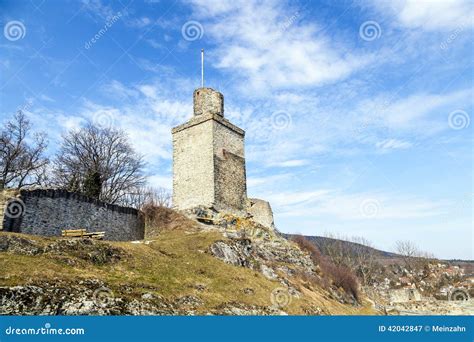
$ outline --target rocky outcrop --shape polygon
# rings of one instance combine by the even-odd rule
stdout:
[[[45,283],[40,286],[36,285],[5,287],[0,287],[0,315],[192,315],[196,314],[195,309],[202,305],[202,300],[195,296],[184,296],[171,301],[150,293],[146,293],[137,298],[127,297],[113,291],[100,281],[89,280],[74,285],[58,283]],[[275,306],[259,306],[233,302],[224,304],[200,314],[211,315],[282,315],[287,314]]]
[[[220,231],[227,240],[215,242],[210,248],[211,254],[227,263],[238,266],[242,266],[252,268],[259,270],[268,277],[273,278],[270,274],[276,273],[272,268],[276,263],[288,264],[294,267],[300,268],[302,272],[312,273],[317,269],[308,254],[302,251],[293,243],[282,236],[276,231],[268,227],[266,227],[256,222],[251,218],[234,217],[230,215],[215,214],[210,222],[214,223],[206,229],[214,229]],[[293,271],[286,267],[285,273]]]
[[[159,297],[137,298],[116,297],[113,291],[100,282],[91,280],[77,284],[45,283],[39,285],[4,287],[0,287],[0,315],[7,315],[164,315],[185,314],[185,311],[177,309],[177,305],[170,303]]]
[[[39,255],[44,254],[53,255],[58,257],[62,257],[61,260],[69,264],[74,264],[76,259],[84,260],[97,265],[101,265],[116,262],[124,256],[124,252],[105,243],[102,243],[88,238],[82,239],[65,239],[53,240],[49,243],[41,244],[35,240],[29,239],[19,235],[3,235],[0,240],[0,252],[6,252],[23,255]]]
[[[252,259],[252,245],[250,239],[240,239],[228,242],[220,241],[215,242],[210,248],[211,254],[227,263],[231,264],[235,266],[242,266],[251,268],[254,267],[254,263]]]
[[[44,253],[44,247],[40,245],[33,240],[28,239],[20,236],[13,235],[11,236],[3,236],[0,240],[0,252],[8,252],[16,254],[25,255],[35,255],[39,254]]]

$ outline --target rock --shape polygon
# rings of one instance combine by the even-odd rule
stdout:
[[[101,265],[118,262],[123,257],[124,253],[121,249],[113,247],[107,243],[87,238],[82,239],[77,238],[73,239],[60,239],[50,244],[45,248],[45,252],[55,254],[72,256],[88,261],[94,264]]]
[[[134,299],[126,299],[114,295],[104,284],[95,280],[87,280],[77,284],[45,283],[41,286],[26,286],[0,287],[0,315],[179,315],[186,314],[186,310],[181,310],[159,297],[153,296],[149,293],[144,294],[142,300]],[[192,301],[188,298],[187,303]],[[103,291],[101,295],[98,291]]]
[[[260,270],[261,272],[267,279],[274,280],[278,278],[277,274],[269,267],[264,264],[261,264]]]
[[[153,294],[149,293],[144,293],[146,294],[143,294],[141,298],[145,300],[150,300],[154,298]]]
[[[250,295],[254,295],[255,293],[255,291],[251,288],[244,288],[243,291],[245,294]]]
[[[252,305],[248,305],[241,303],[232,302],[230,303],[225,303],[221,305],[210,313],[220,315],[233,315],[246,316],[250,315],[254,316],[259,315],[257,316],[268,315],[286,315],[287,313],[276,308],[272,307],[267,307]]]
[[[210,250],[211,254],[216,257],[229,264],[251,268],[253,264],[251,259],[252,249],[251,241],[247,239],[238,239],[230,242],[218,241],[211,245]]]
[[[0,287],[0,315],[15,315],[22,314],[37,315],[43,312],[45,305],[43,305],[45,294],[42,288],[35,286],[15,286],[11,287]],[[50,307],[47,312],[51,312]]]
[[[203,284],[197,284],[193,287],[198,291],[205,291],[207,288],[207,286]]]
[[[177,307],[182,307],[193,308],[198,307],[203,305],[203,303],[201,299],[195,296],[189,295],[188,296],[184,296],[177,299],[176,304],[179,306]]]
[[[6,236],[8,235],[2,235],[0,238],[0,252],[7,252],[15,254],[26,255],[37,255],[43,253],[43,249],[36,241],[27,239],[23,237],[12,235]]]

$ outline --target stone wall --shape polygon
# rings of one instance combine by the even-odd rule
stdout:
[[[210,208],[214,202],[214,195],[213,152],[212,138],[213,124],[212,120],[201,120],[201,116],[199,120],[191,120],[186,124],[176,128],[173,131],[173,206],[177,209],[186,209],[196,207],[202,205]]]
[[[406,288],[403,288],[399,289],[394,289],[389,291],[389,295],[390,303],[402,303],[412,301],[420,301],[422,298],[420,292],[416,289]]]
[[[144,238],[144,223],[138,210],[105,203],[79,194],[57,189],[39,189],[35,190],[21,190],[18,196],[10,200],[8,205],[3,212],[3,230],[7,231],[46,236],[61,236],[61,230],[72,229],[85,229],[89,232],[105,231],[105,239],[119,241],[138,240]],[[10,210],[15,207],[19,208],[21,212]]]
[[[238,214],[243,213],[246,209],[247,194],[246,181],[245,157],[244,152],[244,132],[240,129],[224,119],[214,121],[213,141],[214,145],[215,192],[215,206],[217,210],[228,211]]]
[[[274,223],[273,213],[269,202],[260,199],[250,198],[248,200],[248,212],[252,215],[252,219],[256,222],[262,224],[262,225],[273,229],[275,228]]]

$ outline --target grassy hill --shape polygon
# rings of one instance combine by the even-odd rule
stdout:
[[[324,288],[309,280],[299,269],[297,256],[287,260],[276,257],[265,262],[265,269],[273,268],[276,277],[270,277],[263,272],[261,251],[274,251],[268,248],[297,248],[290,243],[273,237],[264,242],[252,242],[252,252],[248,256],[250,266],[233,265],[215,256],[211,251],[216,242],[233,246],[243,240],[229,238],[215,227],[202,227],[181,218],[181,226],[163,230],[155,236],[139,242],[111,242],[82,239],[49,238],[11,233],[0,233],[0,296],[2,303],[2,314],[284,314],[374,314],[371,304],[363,298],[358,304],[344,302],[340,289]]]

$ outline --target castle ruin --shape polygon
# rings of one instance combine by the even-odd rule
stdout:
[[[258,222],[273,229],[273,216],[269,203],[263,200],[247,198],[246,173],[244,140],[245,132],[224,117],[224,98],[221,93],[210,88],[201,87],[195,90],[193,96],[193,117],[185,123],[172,129],[173,143],[173,205],[175,209],[184,211],[198,207],[209,208],[219,212],[227,212],[242,216],[250,214]]]
[[[224,99],[222,94],[210,88],[199,88],[194,91],[194,116],[187,122],[172,129],[173,143],[173,205],[176,209],[185,210],[200,206],[212,208],[218,211],[225,211],[240,214],[245,213],[247,196],[244,145],[244,131],[224,118]]]

